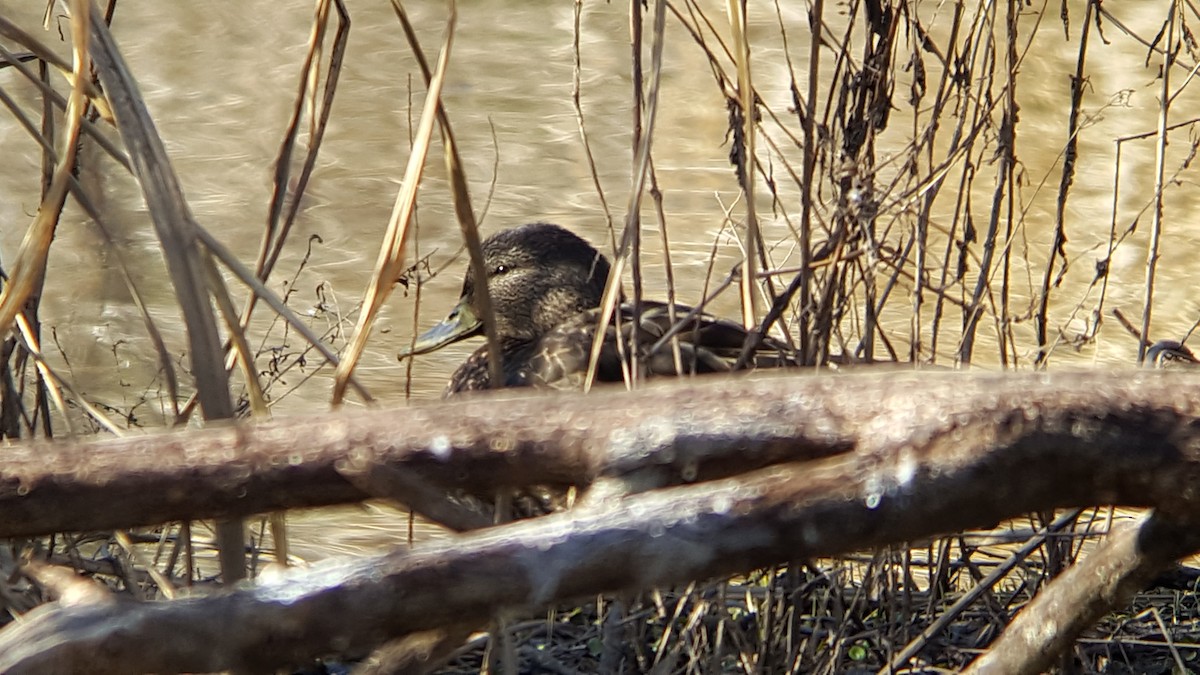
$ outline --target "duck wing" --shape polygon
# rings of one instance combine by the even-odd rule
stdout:
[[[596,381],[622,382],[629,363],[628,353],[631,344],[637,348],[643,377],[673,376],[730,371],[740,353],[748,332],[738,324],[703,313],[684,305],[675,305],[673,322],[671,308],[667,303],[645,301],[636,324],[632,305],[621,305],[616,325],[610,323],[606,328],[596,372]],[[582,387],[601,312],[598,308],[584,312],[559,326],[541,339],[529,363],[527,377],[533,385],[569,389]],[[797,366],[791,349],[780,341],[768,337],[763,340],[750,362],[752,368]]]

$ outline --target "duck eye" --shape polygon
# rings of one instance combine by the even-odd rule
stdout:
[[[493,273],[495,275],[503,275],[509,271],[509,266],[502,264],[495,266]]]

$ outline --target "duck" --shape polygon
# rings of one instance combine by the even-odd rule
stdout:
[[[501,355],[503,379],[500,387],[533,387],[547,389],[582,389],[601,316],[600,303],[612,269],[608,259],[587,241],[559,224],[537,222],[496,232],[482,242],[482,253]],[[749,334],[740,324],[708,315],[691,307],[644,300],[634,331],[634,306],[623,302],[606,328],[594,379],[599,382],[622,382],[631,362],[626,358],[629,345],[637,346],[639,374],[650,378],[731,371]],[[431,352],[457,342],[484,334],[484,326],[475,292],[478,282],[468,267],[457,304],[443,320],[417,337],[412,345],[398,355],[401,360]],[[444,392],[444,397],[493,388],[489,371],[489,350],[485,343],[454,371]],[[793,351],[784,342],[766,336],[748,362],[750,368],[797,366]]]
[[[1174,340],[1166,339],[1157,341],[1147,349],[1144,362],[1147,367],[1161,369],[1172,369],[1196,367],[1200,362],[1190,349],[1181,342]]]

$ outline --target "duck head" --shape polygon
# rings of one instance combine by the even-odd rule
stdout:
[[[482,242],[484,266],[498,334],[503,342],[534,342],[569,318],[599,305],[610,271],[608,260],[585,240],[558,225],[546,223],[534,223],[498,232]],[[482,314],[476,296],[477,281],[472,268],[468,267],[459,301],[447,317],[417,338],[415,346],[400,357],[427,353],[458,341],[484,333]]]

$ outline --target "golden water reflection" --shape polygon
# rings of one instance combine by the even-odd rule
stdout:
[[[311,20],[309,8],[287,3],[192,3],[119,5],[114,31],[133,69],[198,221],[246,261],[254,259],[266,218],[272,169],[292,103]],[[462,5],[445,98],[486,232],[533,220],[559,221],[605,248],[611,236],[582,148],[572,102],[574,5],[566,2],[482,0]],[[395,197],[424,88],[388,3],[353,4],[349,50],[318,168],[273,285],[321,330],[350,329]],[[695,302],[741,258],[723,217],[724,209],[738,214],[739,189],[728,161],[727,109],[702,53],[675,21],[669,19],[655,155],[680,302]],[[56,342],[55,362],[88,398],[152,425],[161,417],[166,394],[151,344],[121,279],[115,255],[77,208],[68,208],[53,248],[41,316]],[[1079,163],[1067,212],[1069,269],[1052,298],[1056,325],[1066,337],[1084,328],[1097,290],[1088,288],[1111,231],[1117,139],[1155,129],[1159,78],[1144,45],[1112,28],[1092,48]],[[414,289],[398,289],[384,310],[357,376],[386,406],[437,399],[450,372],[476,345],[460,344],[412,362],[411,382],[394,354],[413,332],[438,320],[457,298],[462,263],[450,260],[459,240],[437,147],[423,181],[414,253],[447,270],[424,285],[418,309]],[[1066,127],[1066,108],[1082,16],[1074,17],[1069,40],[1055,16],[1038,23],[1023,15],[1021,27],[1033,40],[1020,65],[1019,204],[1026,220],[1010,245],[1038,270],[1047,256]],[[619,228],[630,182],[630,77],[626,6],[588,1],[581,6],[582,102],[599,181]],[[1170,148],[1169,171],[1178,171],[1163,212],[1171,244],[1163,250],[1153,323],[1153,336],[1181,338],[1196,319],[1194,254],[1200,246],[1194,168],[1185,163],[1194,134],[1182,129]],[[174,355],[185,351],[176,305],[137,186],[110,161],[89,152],[84,155],[105,176],[97,185],[108,224]],[[1117,227],[1139,226],[1114,256],[1107,306],[1140,315],[1155,152],[1152,140],[1128,142],[1122,151]],[[766,105],[785,116],[790,105],[789,66],[803,83],[809,34],[806,6],[751,2],[755,78]],[[375,504],[295,515],[292,519],[295,552],[307,558],[385,548],[407,540],[407,520],[401,512]],[[27,135],[6,115],[0,123],[5,159],[0,165],[0,259],[9,266],[37,204],[40,154]],[[287,372],[272,391],[275,415],[304,414],[329,406],[329,372],[310,362]],[[1137,343],[1108,318],[1094,344],[1055,352],[1054,366],[1133,366]],[[427,51],[439,45],[444,16],[438,3],[409,3]],[[1145,2],[1108,8],[1143,35],[1154,36],[1162,9]],[[41,4],[0,0],[0,13],[62,48],[54,33],[40,33]],[[666,275],[655,229],[646,236],[645,271],[648,294],[662,294]],[[901,154],[910,136],[899,103],[881,155]],[[0,85],[31,110],[37,106],[34,90],[10,72],[0,72]],[[768,241],[787,242],[791,232],[766,202],[760,208]],[[948,3],[917,3],[934,36],[946,21]],[[286,354],[298,342],[272,330],[260,347]],[[1198,105],[1189,89],[1175,103],[1179,122]],[[901,345],[908,339],[907,316],[884,326]],[[1017,279],[1013,298],[1030,297],[1038,279]],[[722,297],[713,312],[737,315],[736,298]],[[975,219],[984,222],[991,204],[975,195]],[[714,20],[723,18],[723,3],[700,3]],[[785,59],[778,22],[786,25],[791,65]],[[644,224],[658,227],[647,199]],[[827,16],[832,33],[845,17]],[[900,70],[896,98],[910,75]]]

